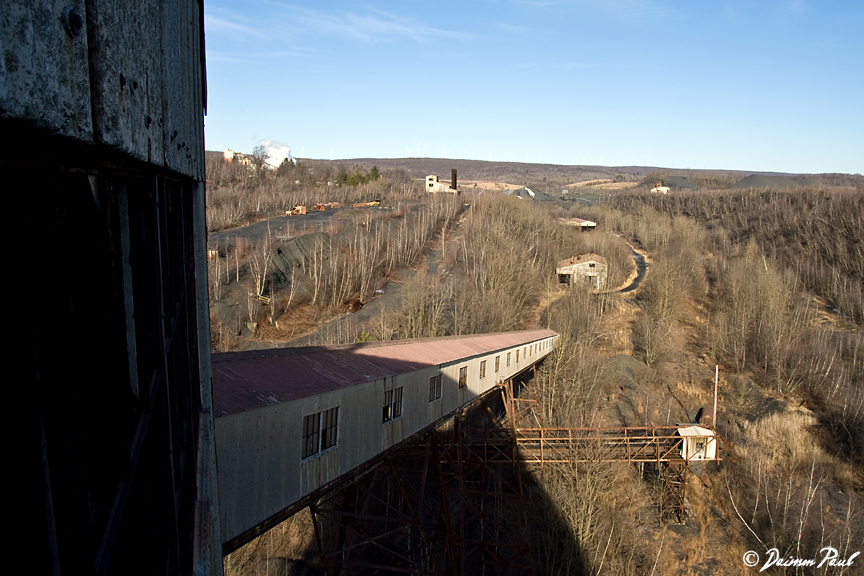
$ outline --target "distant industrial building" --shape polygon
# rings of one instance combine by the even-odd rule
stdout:
[[[246,166],[252,166],[252,157],[236,151],[230,150],[225,150],[223,153],[223,158],[226,163],[228,163]]]
[[[606,283],[608,272],[608,266],[607,261],[604,257],[591,253],[587,254],[581,254],[559,262],[556,271],[560,283],[565,283],[571,286],[579,282],[584,282],[594,289],[602,289],[606,287]]]
[[[451,181],[449,186],[445,183],[440,181],[438,175],[428,175],[426,178],[426,193],[447,193],[458,194],[459,192],[457,184],[457,173],[456,169],[451,169]]]
[[[592,230],[596,228],[596,223],[592,221],[573,217],[575,218],[558,218],[558,221],[566,225],[576,227],[583,231]]]
[[[249,155],[228,149],[230,150],[223,151],[223,158],[224,162],[250,168],[254,168],[254,159],[253,155]],[[278,169],[278,166],[266,160],[262,163],[262,170],[266,171],[270,171]],[[296,160],[293,158],[290,159],[296,164]]]
[[[655,193],[668,194],[670,191],[670,187],[662,185],[664,184],[660,181],[658,181],[655,187],[651,189],[651,193]]]

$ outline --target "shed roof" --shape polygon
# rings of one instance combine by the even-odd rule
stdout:
[[[558,262],[558,268],[562,268],[585,263],[593,261],[607,265],[607,260],[603,257],[593,253],[586,254],[582,254],[565,259]]]
[[[691,426],[679,427],[678,430],[679,435],[683,437],[700,437],[713,436],[716,434],[712,430],[698,426]]]
[[[596,226],[596,223],[592,221],[580,218],[575,217],[569,218],[563,218],[557,218],[561,222],[568,225],[591,226]]]
[[[378,379],[464,359],[558,335],[554,331],[545,329],[474,335],[390,341],[331,346],[274,349],[216,354],[212,356],[214,410],[217,416],[227,415],[322,393]]]

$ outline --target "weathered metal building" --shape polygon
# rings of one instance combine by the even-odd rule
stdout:
[[[213,374],[223,538],[226,553],[293,513],[298,502],[406,439],[441,422],[449,414],[530,367],[552,351],[559,336],[552,330],[529,331],[335,346],[214,354]]]
[[[604,257],[592,253],[577,255],[559,262],[556,271],[560,283],[566,283],[572,286],[578,282],[584,282],[594,289],[605,289],[608,272],[608,264]]]
[[[571,218],[558,218],[558,221],[565,225],[570,226],[577,228],[581,231],[585,231],[592,230],[596,228],[596,222],[580,218],[573,217]]]
[[[36,552],[27,556],[38,574],[218,574],[222,572],[209,361],[209,325],[205,253],[203,113],[206,101],[202,2],[176,0],[45,2],[6,0],[0,6],[0,160],[11,221],[21,225],[12,268],[22,278],[17,340],[9,356],[25,375],[10,406],[24,410],[25,447],[18,478],[25,490],[23,505],[27,517],[11,524]]]

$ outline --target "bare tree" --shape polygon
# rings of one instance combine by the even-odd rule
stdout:
[[[271,232],[268,223],[268,232],[258,249],[254,250],[250,259],[250,269],[255,283],[256,297],[262,297],[267,278],[267,274],[271,265],[273,257],[273,245]]]
[[[265,149],[261,144],[253,148],[252,157],[252,163],[255,168],[256,173],[259,178],[263,176],[264,166],[267,160],[270,158]]]

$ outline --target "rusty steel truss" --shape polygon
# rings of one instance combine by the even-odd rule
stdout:
[[[457,574],[535,574],[525,503],[525,493],[514,445],[507,429],[500,426],[478,426],[476,420],[490,420],[492,413],[481,404],[468,414],[464,412],[395,452],[390,458],[310,506],[318,545],[325,571],[333,575],[391,573],[426,575]]]
[[[536,574],[536,569],[529,531],[525,484],[532,471],[548,466],[595,461],[612,461],[656,465],[656,476],[661,485],[660,506],[662,519],[684,521],[686,481],[690,463],[682,455],[682,438],[675,427],[565,428],[544,427],[539,404],[530,398],[518,398],[519,381],[504,382],[448,421],[404,443],[376,465],[343,482],[310,505],[318,548],[327,575],[395,573],[423,575],[506,574]],[[540,426],[519,426],[530,422]]]

